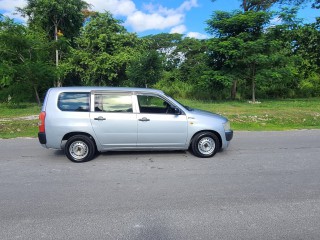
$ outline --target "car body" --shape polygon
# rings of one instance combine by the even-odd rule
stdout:
[[[233,136],[229,121],[221,116],[210,112],[194,109],[184,106],[159,90],[143,88],[97,87],[60,87],[58,88],[50,88],[47,92],[39,118],[39,132],[38,137],[40,142],[45,148],[64,149],[67,157],[73,162],[84,162],[92,159],[96,152],[132,150],[186,150],[190,148],[197,157],[212,157],[218,150],[226,148]]]

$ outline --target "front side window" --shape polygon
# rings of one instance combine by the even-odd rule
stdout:
[[[63,92],[65,93],[61,93],[58,98],[58,108],[63,111],[73,111],[88,112],[89,110],[89,97],[90,93],[85,93]]]
[[[121,113],[119,112],[133,112],[132,107],[132,97],[131,95],[113,94],[96,94],[95,97],[95,111],[98,112]]]
[[[138,99],[140,111],[140,113],[160,113],[164,114],[168,113],[172,113],[173,109],[171,108],[170,104],[163,100],[163,99],[156,96],[140,95],[138,95]]]

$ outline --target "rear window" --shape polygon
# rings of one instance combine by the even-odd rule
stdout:
[[[90,100],[90,93],[86,93],[80,92],[82,93],[68,92],[64,92],[59,95],[58,102],[58,108],[63,111],[71,111],[88,112],[90,109],[89,98]]]

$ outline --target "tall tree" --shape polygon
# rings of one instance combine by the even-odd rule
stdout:
[[[163,56],[162,60],[163,59],[164,70],[169,71],[171,71],[176,68],[180,61],[180,57],[176,50],[177,50],[177,46],[181,43],[183,39],[183,35],[181,34],[176,33],[172,34],[166,33],[159,33],[161,34],[151,35],[147,36],[143,38],[146,42],[147,46],[147,49],[151,51],[156,51]]]
[[[229,78],[232,84],[226,82],[226,78],[219,77],[218,79],[223,80],[223,84],[227,86],[232,86],[231,94],[231,98],[234,99],[236,95],[236,91],[238,82],[241,78],[251,82],[252,96],[252,100],[255,101],[256,77],[257,74],[265,60],[264,55],[265,47],[262,39],[264,26],[268,23],[271,17],[271,14],[261,11],[257,12],[251,11],[244,12],[236,11],[232,13],[217,11],[207,22],[208,26],[207,31],[219,37],[211,39],[208,43],[211,65],[214,71],[225,71],[238,72],[238,76]],[[217,73],[211,73],[216,76],[217,76]]]
[[[181,80],[185,82],[196,83],[201,77],[202,72],[207,68],[206,62],[207,54],[206,55],[207,48],[206,41],[193,38],[186,37],[181,41],[177,47],[176,51],[176,55],[180,56],[180,61],[178,67],[181,73]]]
[[[160,51],[177,46],[182,40],[183,35],[181,34],[175,33],[171,34],[167,33],[162,33],[154,35],[149,35],[143,38],[149,40],[148,48],[154,50]]]
[[[241,7],[245,12],[248,11],[265,11],[270,9],[274,4],[287,5],[299,6],[299,5],[310,2],[310,1],[314,1],[314,4],[312,5],[316,6],[318,5],[320,1],[318,0],[239,0],[241,3]],[[212,0],[210,1],[214,2],[217,0]]]
[[[197,87],[201,80],[201,77],[204,71],[207,70],[206,59],[206,46],[205,41],[187,37],[183,37],[183,34],[178,34],[160,33],[162,34],[153,35],[145,37],[148,44],[148,48],[156,51],[162,56],[163,62],[163,72],[161,80],[157,82],[156,87],[162,89],[171,95],[178,97],[189,97],[193,95],[198,98],[205,98],[202,87]]]
[[[146,51],[140,54],[136,54],[136,55],[128,65],[127,70],[127,75],[130,82],[132,86],[139,87],[151,87],[157,82],[161,79],[162,72],[163,68],[162,59],[159,53],[154,50]]]
[[[40,26],[43,30],[47,32],[50,39],[54,39],[57,43],[59,35],[64,35],[67,39],[72,39],[77,36],[82,25],[84,21],[84,15],[82,11],[88,8],[89,4],[84,1],[80,0],[67,0],[69,1],[61,0],[27,0],[27,5],[23,8],[18,8],[18,11],[24,16],[28,16],[28,22],[30,26]],[[55,53],[55,59],[57,68],[59,64],[59,51],[57,47]],[[61,86],[62,84],[60,80],[57,81],[57,86]]]
[[[314,4],[313,2],[312,7],[316,9],[320,9],[320,0],[314,0]]]
[[[126,74],[126,69],[127,65],[142,45],[142,41],[134,34],[127,32],[125,28],[121,25],[121,21],[115,19],[110,13],[106,12],[107,13],[98,13],[92,16],[90,20],[82,28],[80,36],[75,39],[75,47],[71,49],[71,52],[66,67],[70,74],[74,74],[77,78],[81,79],[82,85],[103,85],[118,86],[127,79]]]
[[[91,6],[83,0],[67,0],[69,1],[61,0],[27,0],[27,5],[23,8],[18,8],[18,11],[24,16],[28,17],[28,22],[30,26],[35,25],[40,26],[43,30],[47,32],[50,39],[56,39],[59,29],[67,39],[71,39],[78,36],[81,27],[82,27],[84,20],[84,11]]]
[[[242,2],[241,6],[245,12],[248,11],[264,11],[269,9],[272,5],[278,1],[279,0],[242,0]]]
[[[241,7],[242,7],[244,11],[265,11],[270,9],[274,4],[287,5],[291,5],[298,6],[304,3],[310,2],[310,0],[240,0],[241,2]],[[319,0],[315,0],[316,3]]]
[[[40,96],[39,91],[42,92],[48,87],[52,86],[55,75],[55,67],[49,62],[49,57],[51,46],[48,42],[45,34],[40,31],[35,31],[13,21],[7,18],[1,18],[0,25],[0,85],[2,98],[10,95],[12,101],[22,101],[35,100],[30,98],[30,95],[34,95],[39,105],[40,105]]]

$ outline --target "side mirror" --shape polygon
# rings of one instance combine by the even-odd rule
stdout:
[[[181,115],[181,110],[180,109],[176,107],[172,107],[173,111],[175,115]]]

